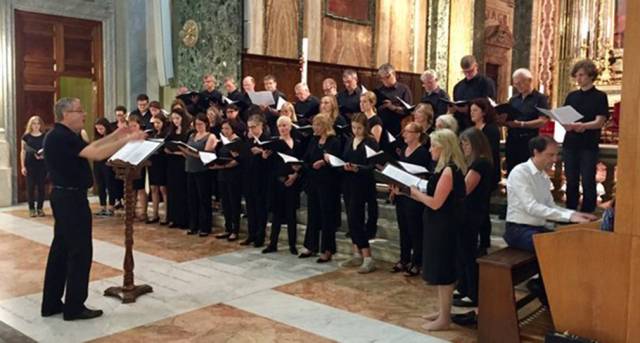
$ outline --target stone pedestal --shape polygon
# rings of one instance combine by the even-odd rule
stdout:
[[[5,130],[0,127],[0,207],[11,205],[13,201],[12,197],[13,193],[12,170],[10,158],[11,154],[11,147],[6,138]]]

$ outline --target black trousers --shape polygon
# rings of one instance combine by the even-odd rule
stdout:
[[[106,206],[108,198],[108,204],[112,206],[115,204],[116,197],[115,196],[115,175],[112,169],[104,163],[94,163],[94,175],[99,194],[99,201],[101,206]]]
[[[222,207],[225,220],[225,231],[228,233],[233,233],[238,234],[240,229],[242,185],[240,178],[231,178],[230,180],[222,181],[218,183],[221,196]]]
[[[45,196],[45,191],[46,169],[44,163],[39,163],[32,166],[27,166],[27,178],[26,176],[28,205],[30,210],[36,209],[42,209]]]
[[[396,213],[400,237],[400,262],[405,265],[409,263],[415,266],[422,266],[423,226],[423,218],[424,206],[417,202],[406,197],[401,196],[396,198]]]
[[[187,173],[187,186],[189,213],[189,229],[196,232],[207,233],[211,232],[212,219],[211,196],[211,177],[207,170],[202,172]]]
[[[329,252],[334,255],[337,251],[336,242],[336,231],[341,219],[340,216],[341,209],[340,200],[340,194],[335,188],[310,186],[306,191],[307,195],[307,229],[305,235],[304,245],[306,249],[314,253],[321,252]]]
[[[492,226],[489,212],[485,213],[479,228],[478,227],[480,239],[479,249],[484,250],[488,249],[491,245],[491,238]]]
[[[595,210],[597,202],[597,197],[596,182],[595,178],[596,174],[596,167],[598,160],[598,150],[579,149],[573,149],[563,148],[563,158],[566,180],[566,208],[577,210],[580,198],[579,182],[582,186],[583,196],[581,210],[583,212],[591,213]]]
[[[458,233],[457,248],[458,256],[457,260],[458,272],[458,280],[457,289],[460,294],[465,295],[475,302],[478,300],[478,292],[479,272],[476,260],[478,256],[478,232],[482,224],[484,215],[473,216],[475,215],[468,216],[465,224]]]
[[[264,244],[267,220],[268,213],[267,208],[267,194],[266,189],[263,189],[255,187],[248,187],[246,196],[245,197],[247,209],[248,229],[248,239],[253,241],[258,244]]]
[[[360,249],[370,248],[369,244],[370,232],[367,231],[365,224],[365,208],[369,193],[365,191],[370,186],[369,182],[355,182],[353,177],[348,180],[347,192],[349,199],[347,207],[347,216],[352,243],[356,245]]]
[[[289,187],[285,187],[280,181],[276,181],[277,183],[274,190],[276,192],[274,195],[273,213],[269,246],[277,247],[282,224],[287,224],[288,242],[290,247],[296,247],[297,241],[297,219],[296,214],[299,201],[299,193],[296,185]]]
[[[59,190],[54,188],[51,195],[51,203],[54,219],[54,236],[49,252],[45,274],[42,307],[42,312],[52,312],[60,308],[62,295],[65,294],[65,298],[63,312],[67,315],[74,315],[82,311],[88,295],[88,287],[92,258],[92,218],[86,191]]]
[[[379,215],[379,211],[377,199],[377,193],[375,183],[372,183],[370,187],[365,190],[366,194],[367,217],[366,224],[365,223],[368,238],[371,239],[375,238],[377,234],[377,223]]]

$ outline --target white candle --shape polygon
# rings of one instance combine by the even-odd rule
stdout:
[[[302,60],[303,64],[302,65],[301,78],[301,82],[305,84],[307,84],[307,75],[308,55],[308,38],[303,38],[302,43]]]
[[[544,94],[544,85],[541,83],[539,87],[539,92],[543,94]]]
[[[508,89],[508,98],[511,98],[513,95],[513,86],[509,86]]]

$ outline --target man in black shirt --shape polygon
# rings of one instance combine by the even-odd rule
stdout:
[[[198,107],[201,112],[206,112],[207,109],[212,106],[223,106],[222,99],[222,95],[217,89],[216,91],[217,82],[216,78],[210,74],[205,74],[203,77],[203,84],[204,90],[201,91],[199,95],[199,102]]]
[[[508,117],[505,124],[508,128],[508,132],[506,142],[505,153],[508,174],[516,165],[527,161],[530,156],[528,145],[529,140],[539,134],[539,129],[547,123],[548,118],[537,110],[536,107],[548,109],[548,98],[533,88],[533,78],[531,73],[528,69],[520,68],[515,71],[512,77],[514,86],[518,93],[511,97],[508,102],[516,111],[513,116]]]
[[[438,78],[437,73],[433,70],[427,70],[420,76],[425,93],[419,102],[424,103],[431,103],[434,109],[434,124],[435,120],[439,115],[446,114],[448,110],[448,104],[441,99],[449,100],[449,96],[444,90],[439,87],[438,82]]]
[[[152,115],[149,110],[149,97],[145,94],[139,94],[136,99],[137,108],[129,114],[134,114],[139,115],[142,119],[143,126],[145,126],[141,128],[144,130],[153,128],[151,122]]]
[[[309,88],[306,84],[302,83],[297,83],[294,89],[296,98],[299,100],[294,104],[294,108],[298,121],[300,125],[304,125],[311,124],[312,120],[315,115],[319,113],[320,102],[318,98],[310,94]]]
[[[262,112],[260,108],[256,105],[254,105],[248,95],[248,93],[255,92],[255,85],[256,87],[255,79],[251,76],[245,76],[242,81],[242,94],[244,97],[244,101],[247,105],[246,110],[240,113],[241,118],[246,124],[251,113],[258,114],[256,113]]]
[[[269,74],[264,77],[263,80],[264,87],[266,91],[270,91],[273,95],[274,100],[274,104],[269,106],[260,106],[260,108],[263,112],[269,127],[275,127],[275,123],[279,115],[279,113],[277,109],[277,105],[280,98],[282,98],[282,101],[286,101],[287,99],[285,94],[277,89],[277,81],[274,75]]]
[[[323,80],[322,84],[323,94],[326,96],[336,96],[337,94],[337,85],[336,81],[332,78],[327,78]]]
[[[467,55],[462,58],[460,64],[465,78],[457,83],[454,87],[453,93],[454,101],[472,100],[476,98],[485,98],[489,97],[495,99],[496,92],[494,82],[489,78],[478,73],[478,66],[475,57],[471,55]],[[454,115],[459,123],[459,132],[461,132],[471,125],[469,114],[469,105],[463,106],[455,106],[455,111]]]
[[[45,162],[52,184],[52,190],[50,200],[54,218],[54,235],[49,253],[45,275],[41,313],[45,318],[62,312],[64,320],[91,319],[102,315],[102,310],[89,310],[84,304],[87,298],[89,277],[92,260],[92,217],[87,198],[87,189],[93,185],[93,179],[88,160],[104,160],[108,158],[126,143],[131,140],[144,138],[144,132],[131,133],[128,128],[120,128],[108,136],[87,145],[79,135],[84,126],[85,116],[79,98],[62,98],[55,105],[54,110],[57,122],[45,138],[44,145]],[[65,302],[60,301],[65,293]]]
[[[401,121],[407,114],[403,105],[398,99],[399,98],[409,104],[413,103],[412,94],[408,86],[397,81],[395,70],[393,66],[387,63],[379,67],[378,74],[379,78],[383,85],[377,88],[375,91],[378,103],[377,105],[378,113],[383,121],[384,128],[393,135],[396,136],[401,132]]]
[[[595,178],[598,159],[601,130],[609,115],[609,111],[607,94],[595,88],[593,83],[598,75],[597,68],[591,60],[583,60],[578,62],[573,66],[571,74],[575,79],[580,89],[571,92],[567,95],[564,105],[570,105],[584,117],[577,122],[564,126],[567,132],[562,146],[566,181],[566,206],[570,209],[577,209],[579,202],[579,181],[582,180],[583,196],[581,211],[589,214],[595,210],[597,201],[596,184]]]
[[[250,102],[245,101],[248,99],[236,86],[235,81],[232,77],[226,77],[224,80],[224,86],[227,93],[226,98],[232,101],[236,105],[241,113],[245,111],[249,106]],[[226,108],[231,104],[223,100],[223,103]]]
[[[342,78],[345,89],[341,91],[336,95],[340,113],[348,122],[357,113],[361,112],[360,105],[360,97],[363,91],[362,86],[358,85],[358,76],[356,71],[352,69],[346,69],[343,74]]]

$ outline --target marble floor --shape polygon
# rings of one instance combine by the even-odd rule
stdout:
[[[274,254],[262,255],[259,249],[242,247],[237,244],[214,239],[186,236],[184,232],[157,225],[135,224],[135,283],[152,285],[154,292],[141,297],[132,305],[102,296],[104,289],[122,283],[123,231],[121,218],[94,218],[94,254],[88,306],[105,310],[105,316],[95,320],[78,322],[64,322],[60,315],[43,319],[39,314],[43,277],[48,249],[52,236],[52,217],[29,218],[24,206],[0,209],[0,338],[0,342],[77,342],[88,341],[111,342],[358,342],[473,342],[477,341],[476,330],[455,326],[448,331],[430,333],[420,328],[424,321],[420,316],[436,309],[436,290],[424,284],[421,280],[388,273],[391,265],[381,264],[378,271],[367,275],[359,275],[352,269],[339,268],[336,261],[326,264],[319,264],[290,255],[287,250]]]

